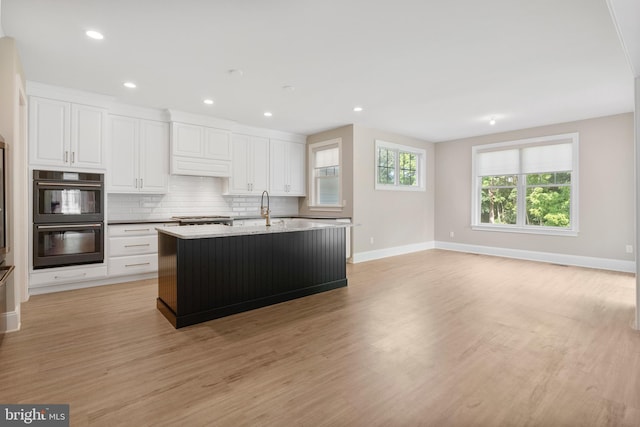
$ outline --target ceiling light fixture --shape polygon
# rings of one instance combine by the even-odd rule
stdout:
[[[93,30],[87,30],[85,33],[88,37],[97,40],[101,40],[105,37],[100,32]]]
[[[214,101],[211,99],[205,99],[203,102],[205,103],[203,104],[212,105],[214,104]]]
[[[264,116],[267,117],[272,117],[273,114],[271,112],[267,111],[268,112],[264,112]]]
[[[138,86],[135,83],[131,82],[126,82],[122,84],[124,85],[123,86],[127,88],[132,89],[136,88]]]
[[[363,107],[359,106],[357,106],[353,108],[354,113],[355,112],[359,112],[363,111]]]
[[[492,126],[496,124],[496,120],[495,117],[491,117],[489,121],[489,124]]]

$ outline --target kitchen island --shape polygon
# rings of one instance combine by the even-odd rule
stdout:
[[[176,329],[182,327],[257,308],[313,294],[347,286],[345,234],[348,223],[295,219],[274,222],[272,226],[257,226],[237,227],[221,225],[200,225],[165,228],[158,228],[158,263],[159,269],[157,307]]]

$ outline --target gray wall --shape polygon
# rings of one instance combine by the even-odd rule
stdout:
[[[344,203],[343,209],[339,211],[331,210],[326,211],[318,209],[310,210],[308,206],[309,198],[301,198],[299,205],[299,213],[302,215],[317,215],[324,216],[353,217],[353,151],[353,125],[348,125],[342,127],[318,133],[307,137],[307,145],[330,140],[338,138],[342,138],[342,169],[340,172],[342,175],[342,196]],[[311,194],[310,187],[311,183],[309,177],[309,172],[307,172],[307,195]],[[305,155],[306,166],[308,164],[308,149]]]
[[[635,242],[634,134],[633,112],[611,116],[445,142],[436,144],[435,237],[437,241],[504,248],[631,261],[635,260],[635,255],[626,253],[624,246]],[[498,232],[474,231],[470,229],[471,189],[471,146],[476,145],[565,133],[579,132],[579,233],[577,237],[554,236]],[[455,235],[454,239],[449,237],[451,230]]]
[[[353,250],[355,254],[415,244],[430,243],[434,241],[434,144],[421,140],[388,132],[355,125],[354,130],[353,156],[355,160],[353,167],[353,190],[354,222],[361,224],[353,229]],[[375,190],[375,139],[398,144],[426,149],[426,191],[395,191]],[[372,236],[375,243],[370,243]]]

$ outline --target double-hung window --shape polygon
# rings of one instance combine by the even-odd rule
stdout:
[[[319,207],[340,208],[342,199],[341,186],[341,138],[317,143],[309,145],[309,161],[311,176],[311,207]]]
[[[426,154],[425,150],[414,147],[405,146],[383,141],[375,140],[375,155],[376,177],[375,188],[378,190],[396,190],[425,191],[425,174]]]
[[[578,133],[560,135],[476,146],[472,147],[473,167],[472,225],[473,229],[552,234],[577,235],[578,229]]]

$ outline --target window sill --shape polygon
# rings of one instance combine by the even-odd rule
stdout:
[[[498,232],[517,233],[560,236],[573,237],[578,236],[578,230],[560,229],[555,229],[547,227],[543,228],[525,227],[515,227],[491,225],[472,225],[470,229],[477,231],[487,231]]]
[[[340,212],[344,209],[344,205],[323,205],[319,206],[315,205],[309,205],[308,208],[311,211],[323,211]]]
[[[425,192],[427,188],[423,187],[410,186],[390,185],[376,184],[375,186],[375,190],[392,191],[399,191],[420,192]]]

